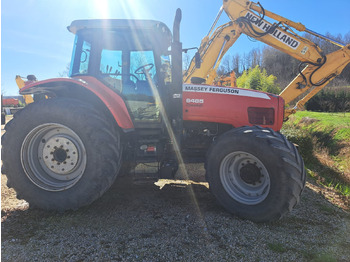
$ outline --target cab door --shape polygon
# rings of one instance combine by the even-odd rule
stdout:
[[[122,95],[124,96],[135,123],[160,123],[160,117],[158,83],[158,77],[156,73],[156,63],[152,49],[147,51],[135,51],[125,52],[123,59],[123,80]]]

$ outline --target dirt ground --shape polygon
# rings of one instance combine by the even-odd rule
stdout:
[[[345,261],[350,261],[350,218],[348,202],[331,189],[322,188],[308,180],[301,202],[293,211],[277,222],[260,224],[240,219],[229,214],[217,204],[204,180],[204,165],[192,164],[186,166],[189,176],[186,180],[183,174],[177,174],[177,180],[157,180],[145,173],[152,171],[149,167],[139,165],[134,173],[130,176],[118,178],[112,188],[90,206],[74,211],[60,213],[44,211],[30,208],[24,200],[17,200],[15,192],[6,186],[7,177],[1,174],[1,260],[6,261]]]

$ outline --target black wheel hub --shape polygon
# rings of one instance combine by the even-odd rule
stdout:
[[[256,185],[257,183],[261,183],[260,177],[261,179],[262,175],[259,168],[255,165],[250,163],[245,165],[240,169],[240,176],[243,181],[248,184]]]
[[[67,155],[66,150],[65,150],[61,148],[58,148],[53,152],[53,156],[56,161],[60,163],[65,161],[67,159]]]

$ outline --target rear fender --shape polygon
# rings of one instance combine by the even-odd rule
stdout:
[[[50,97],[73,97],[82,100],[92,102],[90,101],[98,99],[112,115],[117,123],[125,132],[135,129],[124,101],[121,96],[110,89],[93,77],[86,76],[79,78],[57,78],[34,82],[29,83],[19,91],[21,95],[34,94],[45,94]]]

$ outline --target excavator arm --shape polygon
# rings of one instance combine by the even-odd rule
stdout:
[[[303,24],[294,22],[288,19],[266,10],[259,4],[252,2],[243,0],[228,0],[223,2],[223,7],[226,13],[234,23],[238,23],[242,28],[242,32],[247,35],[265,43],[301,61],[300,68],[305,67],[299,74],[280,94],[287,105],[301,95],[306,94],[296,105],[294,108],[285,110],[285,117],[295,112],[295,110],[303,108],[304,104],[310,99],[333,79],[340,74],[346,65],[350,63],[350,45],[344,45],[338,42],[316,33],[311,30],[306,28]],[[306,32],[317,36],[342,48],[325,56],[320,47],[311,41],[295,33],[292,28],[302,32]],[[272,23],[268,22],[264,17],[268,17],[277,22]]]
[[[208,84],[213,84],[214,80],[216,76],[216,72],[224,55],[240,36],[242,32],[241,28],[235,23],[230,22],[218,27],[215,31],[211,29],[207,36],[202,39],[201,44],[198,50],[200,56],[201,64],[200,68],[196,68],[196,63],[194,57],[192,60],[187,71],[184,73],[183,80],[184,83],[191,83],[192,78],[202,79]],[[219,13],[220,15],[223,9],[221,9]]]
[[[294,22],[286,18],[264,9],[259,3],[243,0],[224,0],[223,5],[208,35],[203,38],[199,51],[203,65],[201,68],[196,68],[193,60],[189,68],[184,75],[184,82],[187,83],[191,81],[191,77],[197,77],[204,78],[207,84],[212,84],[216,71],[222,58],[226,52],[242,34],[246,35],[260,41],[281,51],[301,61],[299,74],[283,91],[280,95],[284,98],[286,105],[303,95],[305,96],[293,108],[285,110],[285,118],[297,109],[302,108],[305,103],[333,79],[342,72],[346,65],[350,63],[350,45],[345,45],[309,30],[303,24]],[[307,39],[297,34],[294,30],[309,33],[332,43],[340,47],[340,49],[332,53],[325,55],[318,45]],[[223,9],[226,13],[231,21],[224,25],[219,27],[211,34]],[[271,22],[266,19],[270,18]]]
[[[307,65],[302,71],[280,94],[281,97],[284,98],[286,105],[300,96],[306,93],[308,93],[299,100],[296,104],[294,108],[288,109],[285,110],[285,117],[287,117],[291,114],[295,113],[297,109],[302,109],[306,102],[308,101],[329,83],[333,79],[337,76],[340,75],[343,70],[350,62],[350,44],[340,49],[325,56],[324,59],[324,63],[320,65],[316,64],[317,65],[311,64]]]
[[[26,83],[21,76],[17,75],[15,79],[18,87],[20,90],[24,87]],[[34,102],[33,97],[30,95],[23,95],[25,102],[27,105]]]

